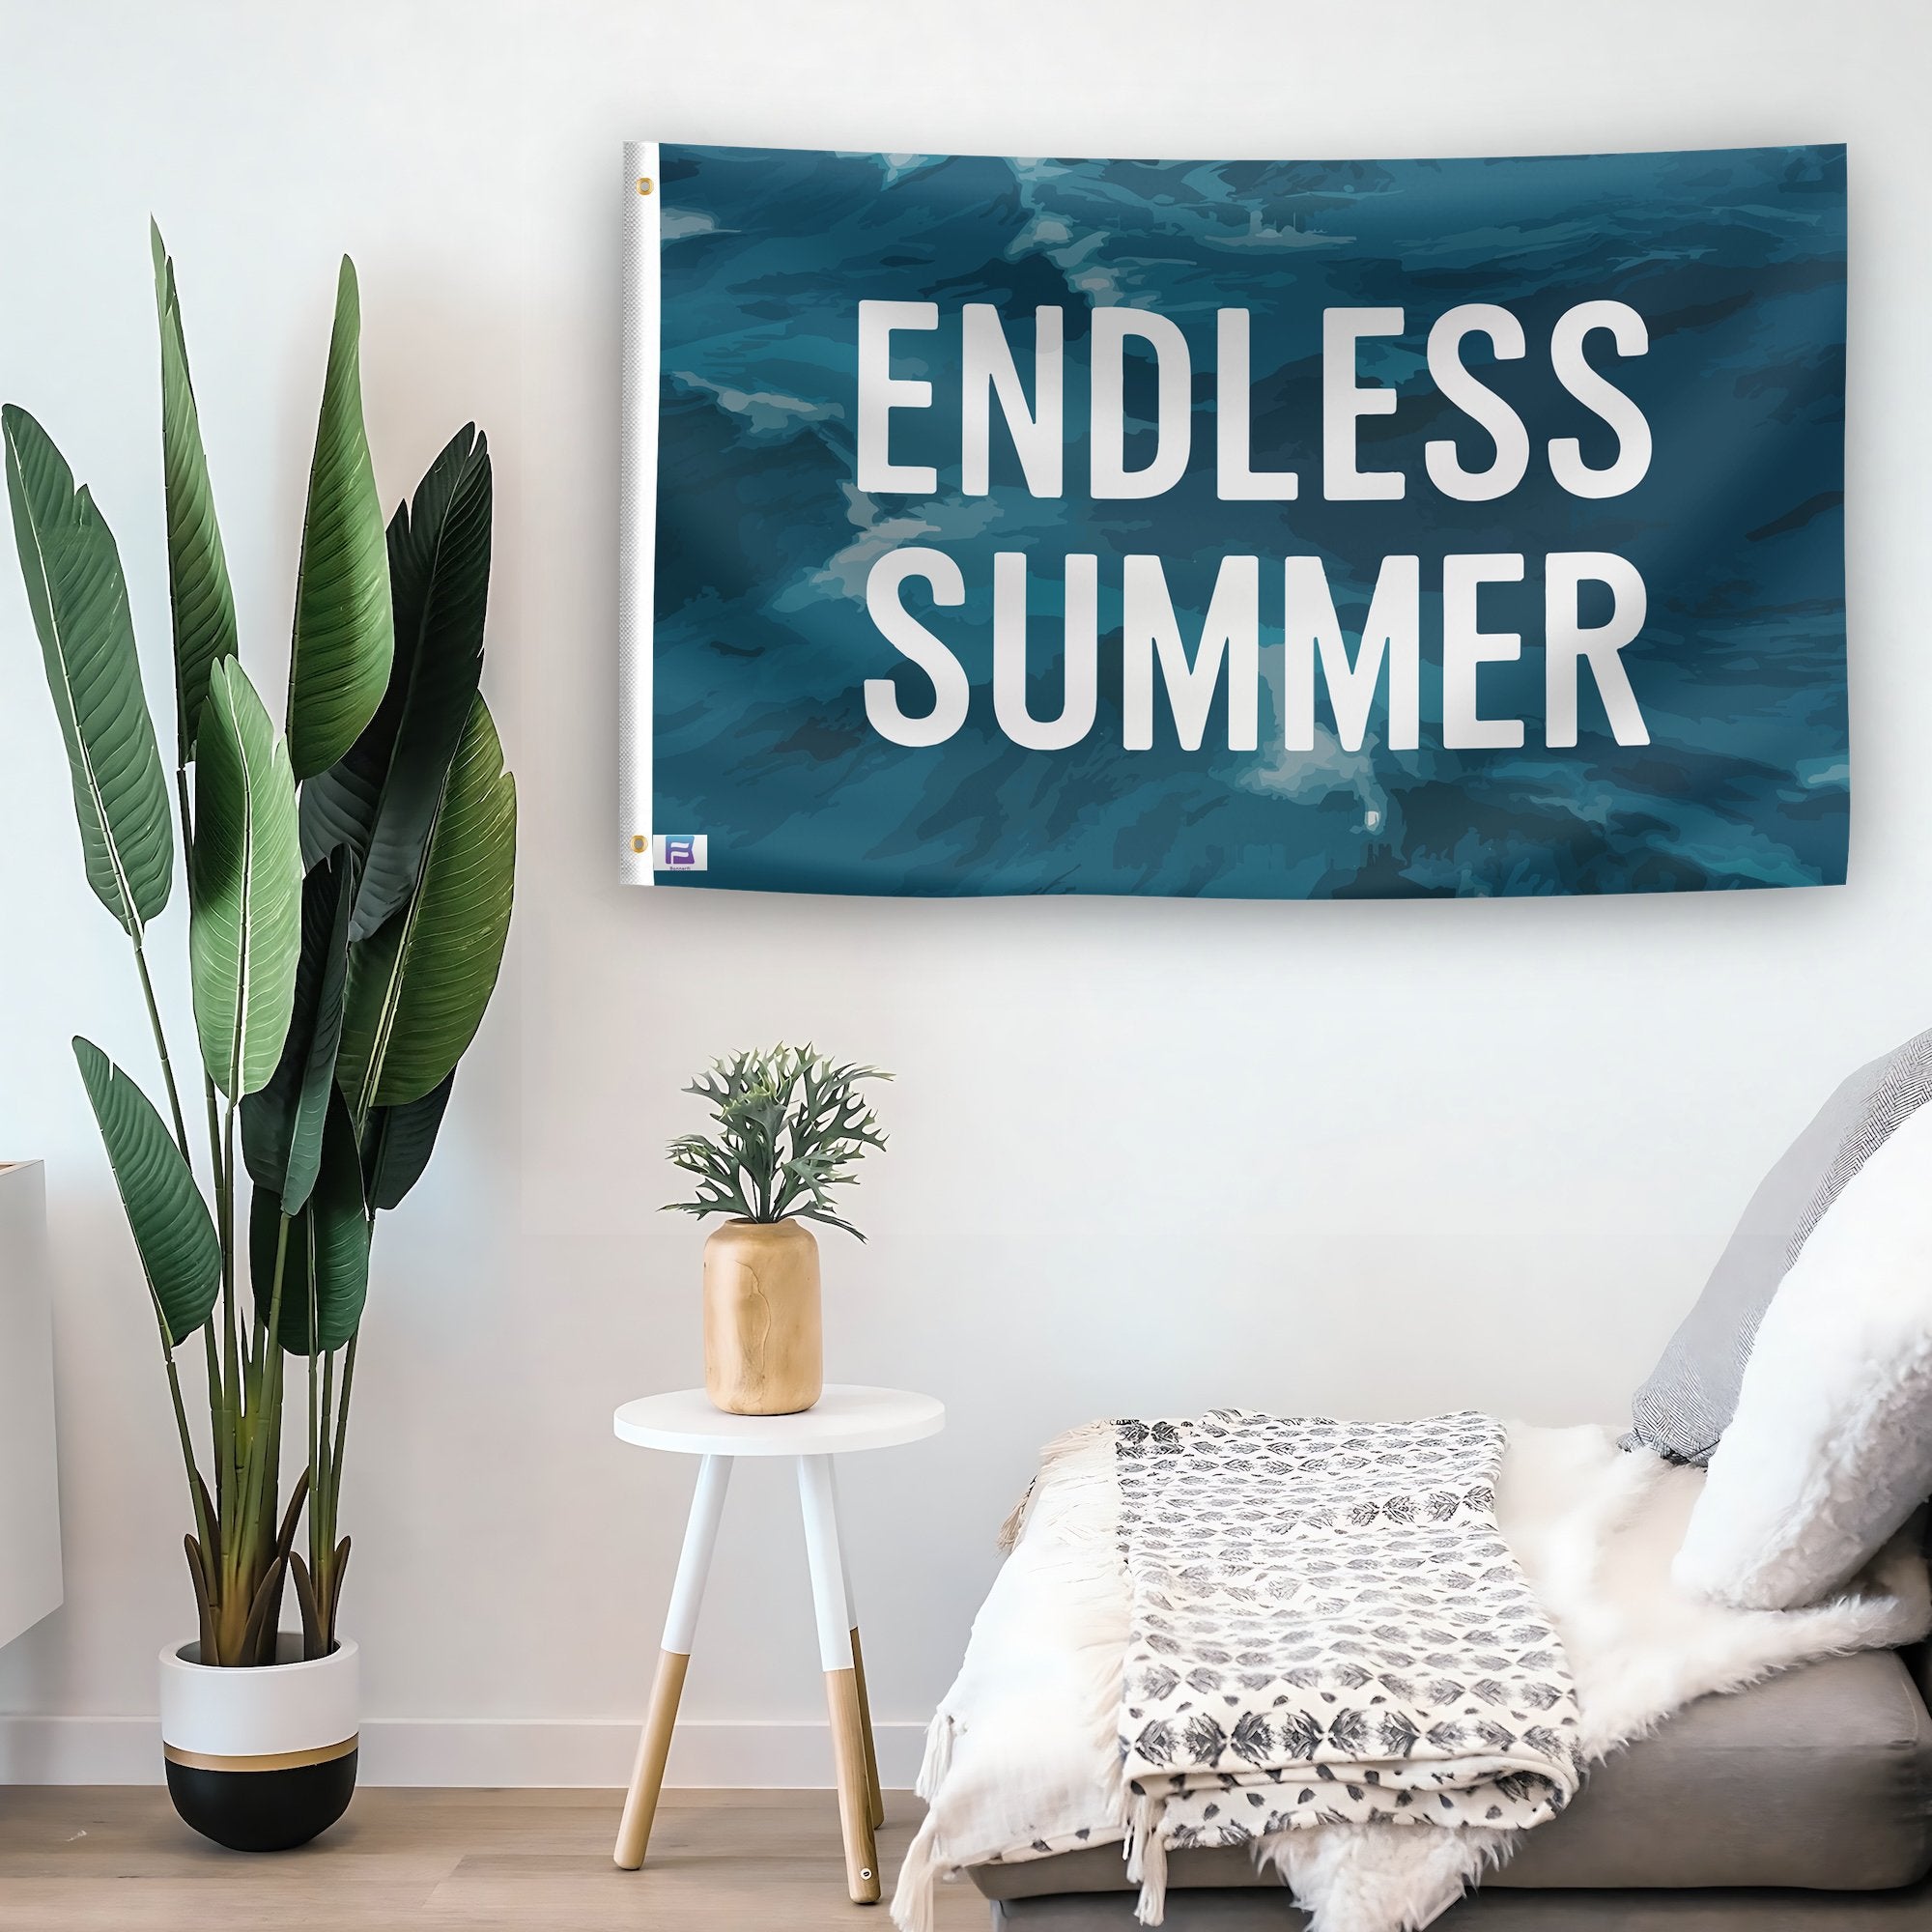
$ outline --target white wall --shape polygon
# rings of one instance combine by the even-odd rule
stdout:
[[[1922,136],[1932,17],[1921,6],[1426,0],[1343,5],[979,0],[979,5],[529,4],[7,5],[0,56],[0,390],[47,421],[119,529],[156,701],[168,689],[147,212],[173,245],[251,668],[278,681],[335,252],[353,250],[363,277],[367,394],[380,481],[392,501],[466,417],[487,426],[499,466],[498,564],[487,681],[523,790],[522,873],[509,966],[428,1181],[383,1231],[343,1514],[355,1538],[347,1620],[364,1643],[373,1776],[618,1778],[646,1682],[691,1471],[610,1439],[613,1403],[697,1378],[696,1228],[652,1211],[669,1189],[660,1147],[691,1118],[679,1082],[710,1051],[786,1033],[891,1065],[893,1150],[863,1191],[868,1247],[827,1236],[828,1350],[835,1377],[930,1388],[952,1407],[945,1437],[852,1464],[846,1481],[875,1699],[899,1774],[994,1564],[989,1540],[1044,1436],[1090,1414],[1247,1404],[1388,1414],[1470,1403],[1547,1419],[1613,1416],[1699,1283],[1753,1179],[1842,1070],[1932,1021],[1932,868],[1924,857],[1924,721],[1932,712],[1924,580],[1932,201]],[[1363,156],[1849,141],[1854,144],[1851,541],[1857,829],[1848,889],[1692,900],[1311,905],[1136,902],[891,903],[626,891],[611,876],[620,141],[639,136],[931,151]],[[189,1630],[181,1493],[147,1308],[65,1040],[80,1028],[145,1068],[144,1029],[118,932],[83,889],[53,721],[11,569],[0,595],[0,1155],[45,1155],[56,1250],[68,1605],[1,1658],[0,1776],[153,1774],[154,1652]],[[776,1470],[740,1478],[688,1692],[687,1779],[819,1777],[818,1690],[795,1517]],[[156,942],[185,1043],[179,914]]]

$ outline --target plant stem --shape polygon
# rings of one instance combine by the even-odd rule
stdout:
[[[205,1563],[213,1545],[203,1500],[203,1491],[183,1398],[178,1369],[171,1347],[166,1346],[165,1337],[163,1350],[172,1402],[188,1485],[191,1505]]]
[[[312,1501],[310,1515],[312,1572],[317,1581],[319,1594],[324,1594],[328,1557],[334,1547],[333,1470],[330,1435],[332,1414],[337,1405],[334,1351],[319,1351],[323,1360],[318,1428],[319,1474],[312,1478],[312,1496],[318,1481],[320,1485],[320,1507]],[[311,1352],[310,1360],[313,1365],[317,1353]]]
[[[273,1541],[272,1498],[268,1494],[269,1472],[274,1465],[279,1431],[278,1350],[265,1351],[244,1380],[237,1372],[228,1393],[242,1400],[237,1435],[232,1529],[224,1540],[220,1600],[216,1616],[223,1663],[240,1664],[255,1661],[242,1654],[252,1605],[270,1567],[264,1559],[263,1517],[270,1513],[269,1545]],[[288,1220],[284,1217],[279,1231],[274,1279],[270,1293],[271,1309],[277,1313],[286,1256]]]
[[[235,1215],[234,1179],[235,1099],[229,1098],[223,1122],[221,1157],[220,1216],[220,1241],[222,1257],[223,1356],[224,1379],[232,1391],[239,1387],[240,1355],[235,1308],[235,1264],[234,1242]]]
[[[328,1463],[330,1433],[329,1417],[334,1399],[334,1355],[318,1348],[316,1329],[312,1315],[309,1336],[308,1372],[310,1422],[310,1458],[307,1535],[309,1575],[315,1617],[316,1655],[327,1655],[329,1647],[331,1585],[328,1558],[333,1548]]]
[[[319,1458],[326,1431],[318,1405],[318,1382],[316,1353],[314,1347],[314,1298],[311,1294],[310,1350],[307,1356],[309,1510],[311,1559],[314,1551],[314,1527],[322,1498],[323,1470]]]
[[[228,1426],[226,1399],[213,1321],[208,1321],[203,1328],[206,1350],[206,1368],[217,1514],[226,1525],[232,1495],[226,1445],[232,1440],[232,1429]],[[219,1123],[216,1091],[212,1075],[204,1071],[204,1094],[210,1156],[216,1205],[216,1226],[221,1226],[223,1184]]]
[[[210,1415],[212,1462],[214,1475],[214,1500],[217,1518],[225,1526],[229,1505],[229,1486],[225,1447],[224,1402],[213,1324],[211,1319],[204,1321],[201,1331],[205,1350],[205,1368]]]
[[[265,1496],[265,1480],[279,1435],[280,1408],[278,1381],[281,1351],[278,1348],[264,1350],[253,1368],[253,1423],[249,1444],[249,1494],[243,1536],[252,1552],[258,1542],[266,1515],[272,1535],[272,1498]],[[269,1319],[272,1330],[277,1334],[291,1217],[280,1215]]]
[[[165,1084],[177,1143],[185,1161],[189,1159],[188,1143],[175,1078],[157,1003],[146,959],[143,941],[138,938],[133,941],[134,958]]]
[[[339,1605],[340,1576],[337,1565],[338,1541],[337,1536],[340,1478],[354,1372],[356,1337],[352,1336],[343,1352],[343,1375],[334,1401],[334,1446],[327,1456],[326,1500],[319,1514],[311,1503],[312,1570],[315,1576],[325,1655],[333,1647]],[[335,1355],[331,1352],[326,1362],[324,1388],[325,1417],[330,1406],[329,1387],[334,1378]]]
[[[242,1478],[251,1422],[245,1408],[235,1318],[234,1197],[233,1177],[235,1102],[230,1098],[223,1122],[222,1142],[217,1151],[217,1192],[222,1270],[222,1409],[234,1525],[224,1540],[224,1555],[232,1548],[235,1560],[224,1563],[224,1577],[239,1578],[242,1548],[244,1542],[247,1494]]]
[[[191,866],[192,848],[192,816],[185,762],[179,762],[176,771],[177,805],[182,831],[184,851]]]
[[[358,1336],[352,1335],[344,1351],[344,1369],[337,1405],[335,1444],[331,1460],[331,1489],[329,1509],[332,1525],[339,1497],[339,1485],[347,1429]]]

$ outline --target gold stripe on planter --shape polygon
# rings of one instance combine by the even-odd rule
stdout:
[[[335,1744],[299,1750],[253,1755],[234,1755],[198,1752],[164,1745],[164,1756],[168,1762],[191,1769],[219,1772],[261,1773],[295,1769],[330,1762],[346,1756],[357,1748],[358,1737],[353,1734],[347,1739]]]

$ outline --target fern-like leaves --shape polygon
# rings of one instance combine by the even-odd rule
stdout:
[[[893,1078],[874,1066],[835,1063],[809,1044],[798,1048],[781,1043],[772,1048],[744,1050],[716,1062],[684,1091],[707,1102],[715,1131],[678,1136],[668,1149],[672,1165],[695,1179],[692,1199],[667,1204],[667,1209],[700,1216],[717,1213],[762,1223],[796,1217],[841,1229],[863,1241],[863,1233],[834,1210],[833,1190],[855,1183],[859,1162],[868,1150],[883,1150],[888,1143],[869,1105],[858,1090],[862,1082]]]

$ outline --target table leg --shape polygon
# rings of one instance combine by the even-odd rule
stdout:
[[[798,1481],[822,1665],[825,1675],[834,1747],[849,1896],[857,1903],[876,1903],[881,1894],[862,1715],[829,1456],[803,1456],[797,1459]]]
[[[877,1761],[875,1740],[856,1605],[845,1549],[841,1523],[839,1527],[839,1546],[854,1672],[863,1735],[871,1822],[876,1833],[886,1822]],[[831,1487],[835,1520],[839,1512],[836,1469],[832,1470]]]
[[[621,1869],[636,1869],[643,1862],[661,1790],[699,1605],[716,1541],[732,1465],[729,1456],[706,1456],[701,1463],[674,1582],[648,1709],[613,1850],[613,1861]]]

